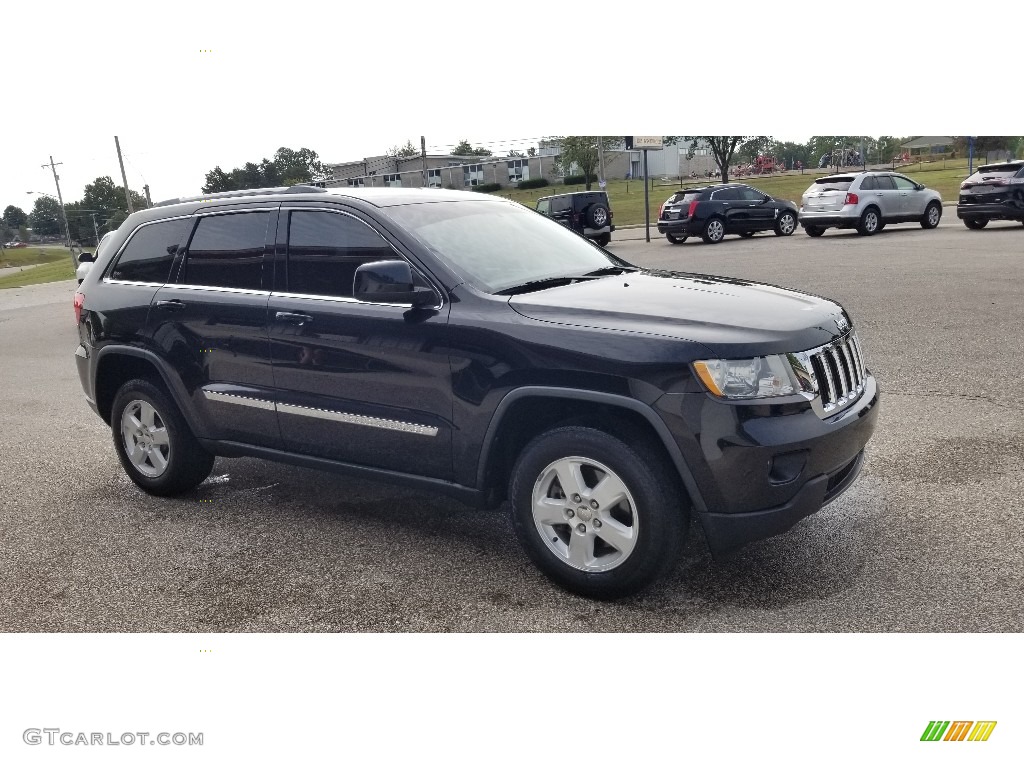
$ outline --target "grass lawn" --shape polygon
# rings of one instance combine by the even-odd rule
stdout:
[[[50,282],[74,279],[75,271],[72,267],[66,249],[64,249],[63,257],[53,262],[0,276],[0,289],[20,287]]]
[[[69,249],[63,246],[32,246],[23,248],[5,248],[0,256],[0,268],[30,266],[28,265],[48,264],[63,259],[70,265],[70,254]]]
[[[896,171],[938,191],[944,200],[954,202],[958,199],[960,183],[968,176],[967,161],[958,159],[928,163],[916,163],[903,167],[898,167]],[[729,180],[747,184],[775,197],[791,200],[799,205],[801,196],[816,178],[827,175],[827,169],[805,169],[803,173],[793,172],[775,175],[733,178]],[[607,190],[614,216],[613,223],[617,226],[642,225],[644,221],[644,186],[642,181],[609,180]],[[538,189],[524,190],[504,189],[492,194],[519,202],[531,208],[535,207],[537,199],[546,195],[585,190],[583,185],[556,185]],[[675,190],[707,185],[707,180],[688,181],[681,184],[655,179],[649,193],[651,223],[656,223],[659,208]],[[853,172],[860,169],[846,169]],[[975,171],[979,164],[976,160]]]

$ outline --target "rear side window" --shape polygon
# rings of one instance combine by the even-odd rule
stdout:
[[[157,222],[142,226],[135,232],[122,252],[110,275],[111,279],[145,282],[163,284],[167,282],[177,249],[187,232],[190,222],[188,218]]]
[[[742,199],[742,194],[739,189],[729,188],[730,189],[725,189],[714,191],[710,199],[717,201],[733,201]]]
[[[860,191],[871,191],[877,189],[875,178],[874,176],[866,176],[862,178],[860,185]]]
[[[879,190],[895,190],[896,187],[892,177],[887,175],[886,175],[876,177],[876,188]]]
[[[290,214],[287,279],[288,291],[293,293],[339,297],[351,297],[353,293],[353,281],[356,268],[363,263],[400,258],[385,240],[365,223],[350,215],[318,211],[297,211]]]
[[[256,290],[261,289],[263,256],[266,243],[270,212],[262,211],[208,216],[200,219],[188,249],[184,277],[181,282],[191,285]]]

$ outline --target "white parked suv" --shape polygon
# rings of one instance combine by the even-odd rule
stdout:
[[[101,250],[113,233],[113,230],[103,235],[100,239],[93,255],[87,252],[80,253],[78,259],[78,266],[76,270],[76,277],[78,285],[81,285],[93,264],[101,256]]]
[[[942,215],[942,199],[940,193],[899,174],[886,171],[867,171],[855,173],[842,173],[816,179],[803,195],[799,212],[799,223],[810,236],[821,236],[827,228],[856,228],[861,235],[871,235],[881,231],[889,223],[918,222],[925,229],[937,227]]]

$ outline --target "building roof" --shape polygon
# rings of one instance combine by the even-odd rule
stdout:
[[[946,136],[926,136],[919,137],[907,143],[901,144],[901,148],[905,149],[928,148],[936,146],[947,146],[954,143],[954,138]]]

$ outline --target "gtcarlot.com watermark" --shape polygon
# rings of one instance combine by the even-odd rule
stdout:
[[[65,731],[59,728],[28,728],[22,734],[23,742],[28,745],[71,746],[204,746],[204,733],[162,732],[124,732],[119,734],[95,732]]]

